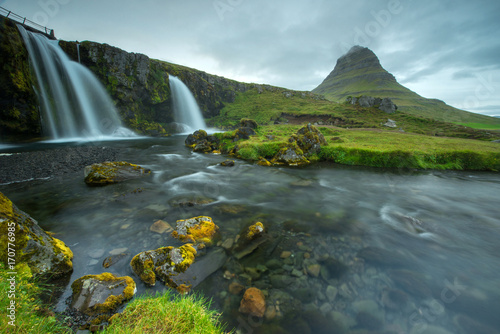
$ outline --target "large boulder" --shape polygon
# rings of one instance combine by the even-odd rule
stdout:
[[[176,248],[170,246],[148,251],[142,252],[138,254],[132,259],[130,264],[134,272],[147,284],[151,286],[155,286],[157,278],[167,285],[177,288],[177,284],[171,278],[186,271],[193,262],[197,251],[191,244],[187,244],[180,247]]]
[[[89,316],[97,316],[111,313],[117,310],[120,305],[132,298],[136,291],[136,285],[132,278],[127,276],[121,277],[117,277],[110,273],[103,273],[99,275],[88,275],[75,280],[71,286],[73,293],[72,298],[71,307]]]
[[[85,167],[84,173],[85,175],[85,181],[88,185],[99,186],[121,182],[142,177],[151,173],[150,170],[137,165],[122,161],[120,162],[108,162],[98,163]]]
[[[265,297],[262,291],[254,287],[249,287],[245,292],[243,298],[240,303],[239,312],[262,318],[264,315],[266,310],[266,306]]]
[[[217,137],[212,135],[208,135],[206,131],[200,129],[189,135],[188,136],[185,141],[185,145],[191,148],[194,152],[209,153],[219,149],[220,140]]]
[[[61,240],[54,238],[45,232],[32,217],[17,208],[7,197],[0,193],[0,247],[4,250],[1,254],[1,261],[5,263],[12,271],[15,263],[26,262],[34,275],[45,278],[56,278],[71,273],[73,269],[72,261],[73,257],[73,253]]]
[[[379,109],[385,112],[390,114],[395,113],[398,108],[392,101],[392,100],[388,98],[383,98],[379,105]]]
[[[310,163],[309,162],[304,155],[303,151],[299,147],[295,141],[280,149],[280,150],[273,158],[270,162],[274,165],[280,165],[297,166],[302,165]]]
[[[321,150],[321,145],[327,145],[327,142],[323,134],[314,126],[309,123],[308,125],[303,127],[294,135],[289,139],[296,141],[299,146],[306,156],[308,156],[317,153]]]
[[[256,129],[258,128],[258,124],[255,120],[244,118],[240,120],[240,126],[242,127],[246,127],[254,129]]]

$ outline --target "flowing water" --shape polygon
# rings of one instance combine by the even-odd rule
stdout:
[[[0,186],[0,190],[36,219],[43,228],[53,232],[71,248],[74,254],[74,270],[69,283],[86,274],[99,274],[105,271],[133,277],[138,286],[138,293],[164,289],[159,281],[155,288],[147,288],[132,271],[129,265],[130,259],[139,252],[179,243],[170,236],[149,231],[150,226],[160,218],[174,226],[177,220],[203,215],[211,216],[219,227],[222,242],[236,237],[245,226],[260,220],[265,226],[270,240],[239,261],[230,250],[226,264],[194,289],[213,299],[213,307],[223,311],[223,321],[245,333],[498,333],[500,305],[500,211],[498,199],[500,192],[500,175],[496,173],[383,170],[322,164],[299,168],[268,168],[237,160],[235,167],[223,167],[218,164],[227,158],[219,155],[193,153],[183,145],[185,135],[170,138],[124,141],[106,144],[122,148],[121,159],[150,168],[153,176],[104,187],[87,187],[83,181],[83,172],[56,179],[33,181]],[[267,312],[264,319],[241,314],[238,310],[243,293],[229,289],[237,284],[257,287],[266,293]],[[106,270],[101,264],[113,251],[127,255]],[[71,290],[68,286],[56,305],[62,312]],[[208,248],[206,256],[219,247]]]
[[[22,25],[17,25],[29,53],[31,64],[37,79],[37,94],[40,101],[42,126],[44,133],[54,139],[72,140],[84,138],[89,139],[101,138],[105,136],[135,136],[133,132],[121,126],[121,121],[111,99],[103,86],[90,70],[78,63],[71,60],[59,46],[57,41],[53,41],[41,34],[26,31]]]
[[[188,87],[179,79],[173,75],[169,75],[169,82],[173,97],[173,102],[175,121],[187,127],[184,132],[191,132],[201,129],[207,129],[207,128],[200,109],[194,97]]]

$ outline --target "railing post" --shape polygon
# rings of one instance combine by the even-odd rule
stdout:
[[[8,18],[11,13],[11,11],[9,11],[6,17]]]
[[[26,20],[26,16],[23,21],[23,25],[25,25]]]

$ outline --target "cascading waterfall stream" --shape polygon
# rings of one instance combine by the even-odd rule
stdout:
[[[135,136],[133,132],[121,126],[121,121],[111,99],[102,85],[89,69],[78,63],[71,60],[58,45],[58,41],[51,41],[43,35],[26,31],[23,26],[17,25],[28,51],[33,68],[38,82],[37,91],[41,106],[42,130],[53,139],[60,139],[83,138],[90,139],[113,135],[118,132],[122,135]]]
[[[185,132],[190,132],[201,129],[208,129],[202,115],[201,111],[193,95],[187,86],[179,79],[173,75],[169,75],[169,80],[170,86],[173,96],[173,102],[175,121],[189,127]]]

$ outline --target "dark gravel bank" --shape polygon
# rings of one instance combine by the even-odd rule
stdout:
[[[93,163],[116,160],[119,150],[114,148],[89,146],[87,147],[67,147],[47,150],[18,153],[13,153],[12,155],[0,154],[0,184],[19,181],[52,177],[78,171],[83,171],[84,167]]]

